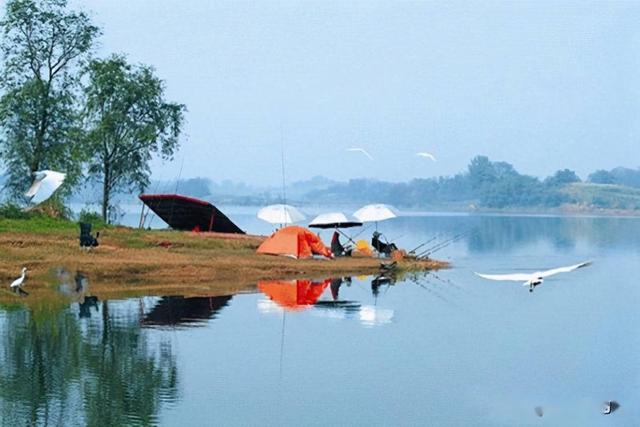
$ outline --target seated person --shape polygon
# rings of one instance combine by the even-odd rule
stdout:
[[[385,255],[390,256],[392,252],[398,250],[397,246],[393,243],[386,243],[381,240],[382,234],[376,231],[373,234],[371,243],[372,247],[380,253]]]
[[[86,223],[80,222],[80,238],[79,236],[80,243],[80,247],[85,248],[97,247],[99,244],[98,240],[99,236],[99,231],[95,237],[91,234],[91,223]]]
[[[351,256],[352,248],[345,248],[341,243],[339,239],[339,233],[335,230],[331,242],[331,251],[336,257],[341,256]]]

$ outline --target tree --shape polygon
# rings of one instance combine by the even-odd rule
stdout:
[[[553,186],[561,186],[581,181],[577,174],[573,171],[569,169],[565,169],[561,170],[558,170],[553,176],[549,177],[544,181],[546,185]]]
[[[604,170],[598,170],[589,175],[588,180],[589,182],[597,184],[616,184],[617,182],[616,178],[611,172]]]
[[[67,173],[69,186],[80,176],[81,166],[78,141],[79,123],[75,100],[80,80],[79,70],[88,58],[94,41],[100,32],[85,13],[67,10],[67,0],[11,0],[7,3],[4,20],[0,22],[3,37],[0,44],[4,65],[0,74],[0,89],[2,93],[0,100],[0,159],[8,170],[7,187],[14,198],[19,197],[28,186],[32,172],[43,169],[56,169]]]
[[[154,154],[158,154],[164,159],[171,159],[179,144],[178,138],[184,121],[185,105],[166,102],[164,98],[164,82],[155,76],[152,68],[144,65],[134,67],[129,64],[123,56],[114,55],[107,59],[91,61],[88,66],[88,83],[85,88],[86,149],[89,154],[88,172],[90,177],[102,185],[102,216],[105,221],[109,221],[109,212],[112,207],[112,195],[117,191],[143,191],[149,183],[150,168],[149,163]]]

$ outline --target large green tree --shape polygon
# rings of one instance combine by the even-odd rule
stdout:
[[[167,102],[164,94],[165,90],[163,81],[156,77],[152,68],[144,65],[136,66],[129,65],[123,56],[114,55],[107,59],[91,61],[88,66],[88,82],[85,89],[86,103],[86,130],[87,150],[90,156],[88,170],[89,176],[102,185],[102,216],[105,221],[109,221],[109,212],[112,207],[112,195],[118,191],[144,190],[149,183],[150,168],[149,163],[153,155],[158,155],[164,159],[171,159],[179,144],[179,137],[184,120],[185,105]]]
[[[0,42],[3,64],[0,73],[0,158],[6,168],[8,177],[7,186],[12,196],[19,197],[27,187],[33,172],[42,169],[56,169],[67,173],[70,186],[79,177],[81,170],[79,139],[79,118],[76,101],[80,80],[80,71],[88,59],[94,42],[100,31],[85,13],[71,10],[67,7],[67,0],[9,0],[6,4],[5,16],[1,22],[2,38]]]

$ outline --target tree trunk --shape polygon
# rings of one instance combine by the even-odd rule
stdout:
[[[108,211],[110,199],[110,192],[109,185],[110,177],[109,166],[105,164],[104,173],[103,187],[102,210],[102,215],[104,223],[108,223]]]

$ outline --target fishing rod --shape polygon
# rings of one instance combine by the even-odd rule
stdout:
[[[438,245],[435,246],[425,254],[423,256],[427,258],[434,253],[435,253],[464,238],[470,233],[466,232],[468,233],[463,233]]]
[[[385,243],[393,242],[398,240],[405,236],[405,234],[402,234],[397,236],[392,239],[387,239],[387,237],[383,234],[380,236],[384,237],[387,242]]]
[[[410,254],[415,254],[416,251],[422,247],[436,239],[437,239],[438,235],[437,233],[435,236],[421,244],[416,247],[408,252]]]
[[[469,234],[470,230],[456,235],[451,238],[441,242],[427,249],[422,252],[417,256],[418,258],[423,257],[427,257],[433,253],[442,249],[458,241]]]
[[[421,257],[429,252],[442,245],[447,243],[452,240],[458,238],[462,233],[455,235],[452,237],[443,241],[437,242],[436,244],[425,249],[418,254],[417,257]]]
[[[361,230],[354,236],[353,235],[353,239],[355,239],[363,233],[368,229],[371,228],[372,225],[371,224],[366,226]]]
[[[334,230],[341,234],[349,241],[355,246],[357,246],[357,243],[348,235],[344,232],[338,228],[336,227]]]
[[[467,236],[465,235],[461,235],[444,243],[436,247],[429,251],[426,255],[426,257],[428,257],[432,254],[437,252],[451,245],[452,244],[457,242]]]

